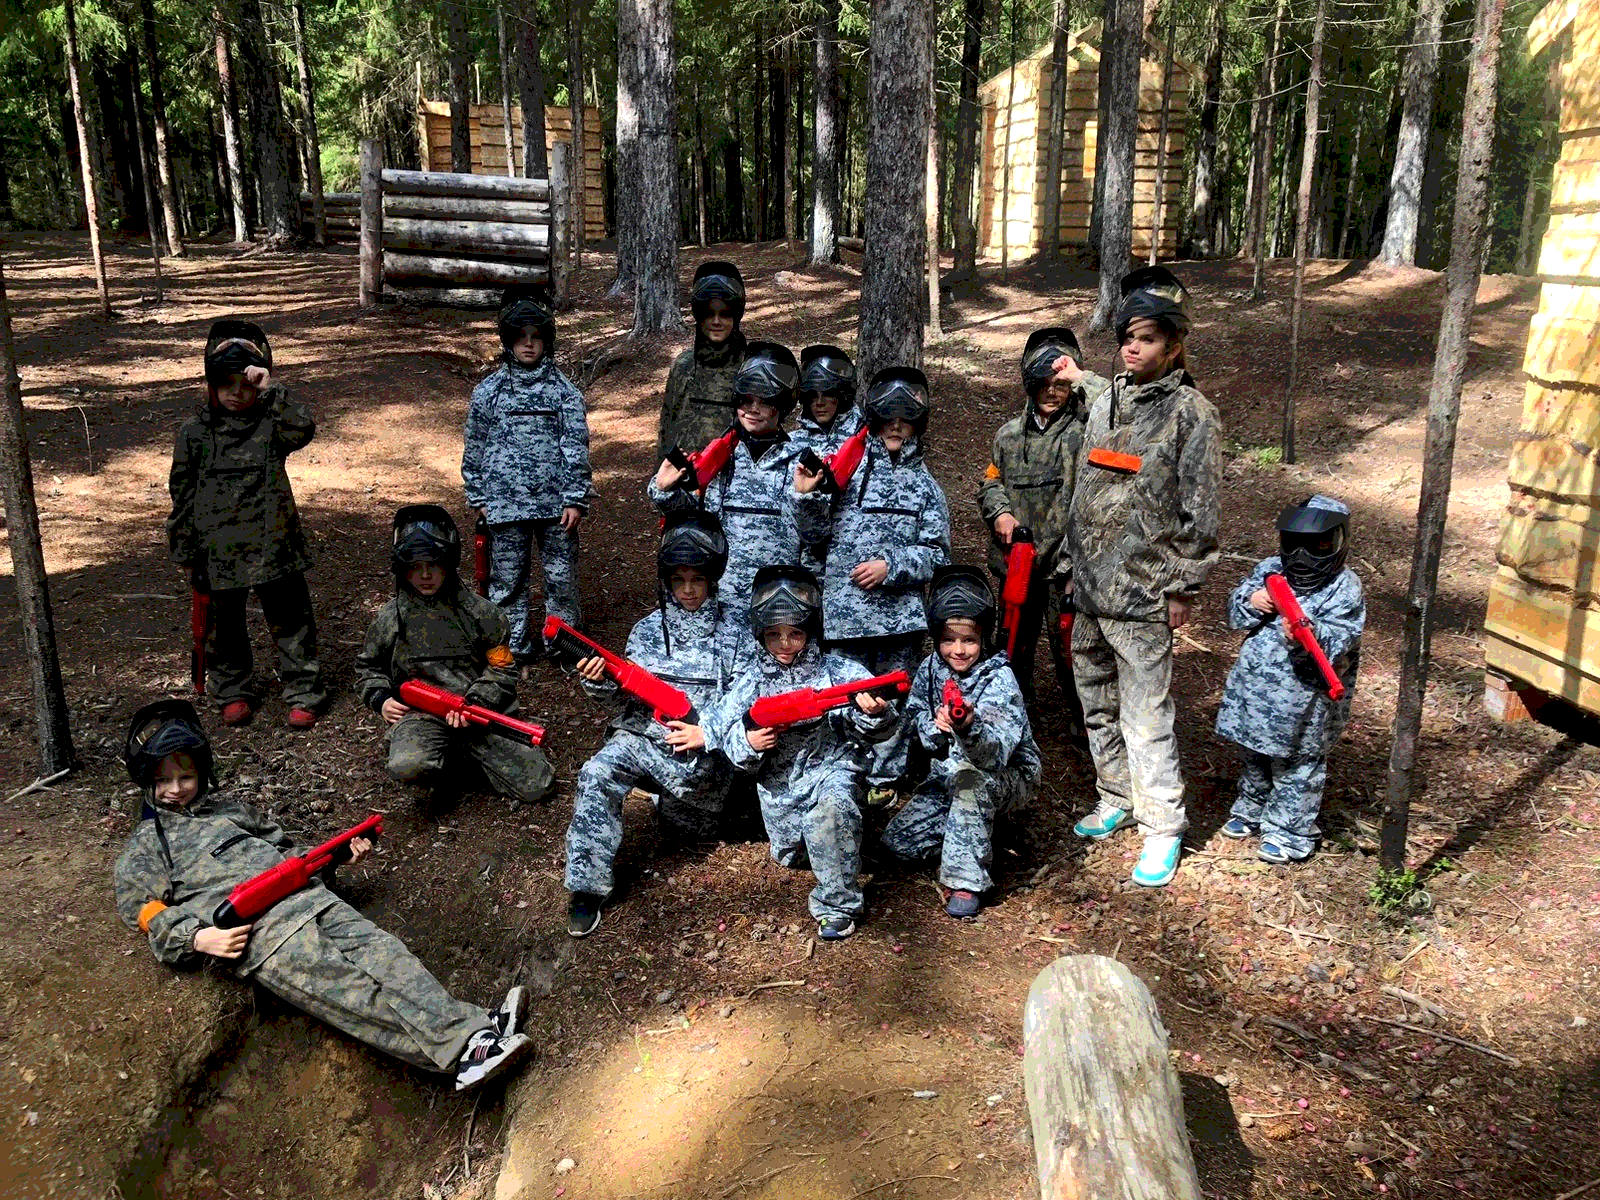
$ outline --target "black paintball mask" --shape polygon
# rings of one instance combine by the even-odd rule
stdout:
[[[271,348],[265,333],[256,323],[228,317],[214,323],[208,335],[204,358],[204,373],[207,384],[214,388],[226,385],[233,375],[245,373],[249,368],[256,367],[270,372],[272,364]]]
[[[163,758],[175,753],[184,753],[194,761],[201,783],[201,794],[215,785],[212,748],[194,706],[186,699],[166,699],[146,705],[133,714],[124,750],[124,761],[131,780],[142,789],[153,789],[156,772]]]
[[[866,396],[864,408],[869,427],[874,434],[880,433],[889,420],[899,418],[911,423],[916,437],[921,440],[925,434],[930,413],[929,384],[923,371],[907,367],[889,367],[879,371],[874,375]]]
[[[835,421],[854,405],[857,388],[857,374],[854,364],[842,349],[831,345],[806,346],[801,352],[799,386],[801,406],[807,417],[815,420],[812,405],[818,396],[830,394],[836,396],[839,403]]]
[[[1031,399],[1050,384],[1055,375],[1054,363],[1063,356],[1071,357],[1081,368],[1083,364],[1082,351],[1076,338],[1070,329],[1063,327],[1052,327],[1037,330],[1028,337],[1021,360],[1021,374],[1026,393]]]
[[[1130,325],[1137,319],[1152,319],[1168,336],[1182,336],[1192,327],[1188,292],[1177,276],[1163,266],[1146,266],[1126,274],[1120,281],[1122,299],[1115,318],[1114,329],[1119,342],[1124,338]]]
[[[964,565],[950,565],[936,568],[930,583],[926,608],[928,629],[936,643],[948,619],[970,619],[978,624],[986,651],[991,648],[997,613],[993,591],[984,573],[976,567]]]
[[[670,592],[669,582],[675,568],[688,567],[704,574],[714,590],[725,571],[728,558],[728,545],[720,520],[715,514],[700,509],[669,515],[662,533],[657,555],[658,576],[664,599]]]
[[[1277,522],[1283,571],[1293,590],[1303,594],[1313,592],[1327,585],[1341,572],[1347,559],[1349,508],[1341,502],[1323,495],[1312,495],[1300,503],[1283,510]]]
[[[760,568],[752,582],[749,622],[753,636],[760,642],[766,629],[779,625],[790,625],[804,630],[813,641],[820,636],[821,616],[821,588],[815,575],[805,568],[792,565],[777,565]]]
[[[398,508],[393,520],[391,543],[391,568],[398,583],[405,584],[408,568],[419,563],[431,563],[447,570],[453,577],[458,572],[461,554],[461,537],[453,519],[442,506],[431,504],[414,504]]]
[[[725,261],[709,261],[701,264],[696,270],[690,289],[691,310],[697,325],[710,315],[712,301],[720,300],[725,303],[736,327],[744,315],[746,300],[744,281],[736,265]]]
[[[503,294],[498,319],[498,330],[506,362],[515,363],[512,348],[521,337],[525,328],[533,326],[544,345],[544,359],[553,354],[556,340],[556,329],[553,308],[545,294],[536,288],[507,288]]]
[[[793,353],[780,344],[768,341],[754,341],[747,345],[743,362],[735,376],[732,387],[735,404],[745,397],[755,398],[776,408],[780,422],[795,406],[799,372]]]

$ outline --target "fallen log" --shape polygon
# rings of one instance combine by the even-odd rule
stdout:
[[[495,224],[487,222],[432,220],[412,218],[392,218],[385,214],[382,243],[384,250],[403,250],[502,257],[517,259],[547,259],[549,255],[549,227],[542,225]]]
[[[1101,955],[1060,957],[1041,972],[1031,986],[1024,1014],[1024,1076],[1042,1200],[1201,1200],[1196,1168],[1188,1143],[1180,1084],[1168,1055],[1168,1037],[1148,988],[1119,962]]]
[[[520,200],[424,195],[386,194],[384,198],[385,217],[462,220],[496,223],[529,224],[548,224],[552,218],[549,202]]]
[[[405,194],[549,201],[549,184],[547,179],[385,169],[382,174],[382,186],[385,196]]]
[[[548,262],[513,262],[493,259],[413,254],[386,250],[383,255],[383,281],[385,285],[408,286],[504,286],[520,283],[548,284]]]

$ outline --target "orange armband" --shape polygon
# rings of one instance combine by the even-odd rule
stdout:
[[[141,933],[148,933],[150,925],[154,918],[169,906],[159,899],[152,899],[144,904],[138,912],[137,921],[138,927]]]
[[[1136,473],[1142,468],[1142,458],[1136,455],[1119,452],[1097,447],[1090,450],[1086,458],[1090,464],[1109,470],[1131,474]]]

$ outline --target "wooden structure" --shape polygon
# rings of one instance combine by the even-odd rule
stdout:
[[[1199,1181],[1187,1138],[1181,1087],[1168,1053],[1168,1037],[1148,988],[1120,962],[1097,954],[1060,957],[1035,977],[1024,1011],[1024,1078],[1042,1200],[1201,1200]]]
[[[324,192],[325,233],[329,242],[342,241],[354,242],[358,239],[360,224],[360,192]],[[308,241],[313,237],[312,198],[310,193],[303,192],[300,198],[301,232]]]
[[[1600,715],[1600,5],[1582,0],[1555,0],[1540,13],[1527,34],[1532,54],[1550,53],[1553,73],[1559,72],[1561,150],[1551,190],[1550,220],[1539,259],[1540,305],[1531,325],[1523,366],[1527,382],[1521,428],[1515,440],[1508,473],[1510,498],[1502,520],[1497,575],[1490,590],[1485,624],[1486,702],[1493,714],[1508,719],[1525,715],[1519,692],[1529,688]]]
[[[1049,139],[1056,124],[1050,117],[1051,45],[1047,44],[981,85],[978,94],[983,114],[978,226],[981,253],[997,258],[1004,248],[1011,257],[1030,257],[1045,241],[1043,228]],[[1059,246],[1087,249],[1098,127],[1099,26],[1098,22],[1069,39],[1062,164]],[[1142,60],[1134,180],[1133,252],[1147,256],[1151,240],[1161,123],[1164,46],[1147,34]],[[1173,57],[1159,251],[1163,257],[1175,255],[1183,211],[1184,153],[1189,91],[1198,71],[1193,65]]]
[[[584,226],[586,241],[593,242],[605,239],[603,138],[600,112],[597,106],[588,106],[584,113],[584,148],[583,162],[585,203]],[[507,163],[503,110],[499,104],[468,105],[472,174],[507,176]],[[424,100],[418,105],[418,132],[420,160],[425,171],[446,173],[452,170],[449,102]],[[570,108],[546,106],[545,117],[547,152],[559,142],[572,143]],[[512,150],[520,171],[523,149],[521,106],[512,105]]]

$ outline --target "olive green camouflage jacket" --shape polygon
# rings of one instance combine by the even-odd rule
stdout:
[[[356,662],[356,691],[372,710],[381,711],[383,701],[394,696],[402,683],[413,678],[430,682],[464,696],[468,702],[508,713],[515,707],[517,672],[507,643],[510,629],[504,612],[495,604],[452,581],[432,597],[422,597],[403,585],[396,596],[382,607],[368,629]]]
[[[727,431],[734,422],[736,415],[732,391],[734,379],[742,363],[742,353],[730,353],[722,365],[707,365],[698,361],[695,349],[689,348],[677,357],[669,371],[660,416],[657,458],[662,459],[676,445],[686,453],[698,450]]]

